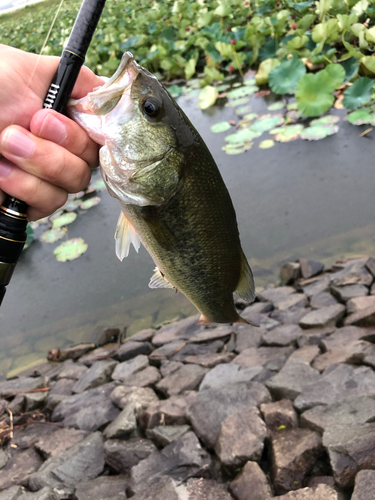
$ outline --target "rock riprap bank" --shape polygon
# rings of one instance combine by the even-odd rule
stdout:
[[[97,344],[81,344],[65,350],[54,349],[48,356],[60,362],[46,362],[0,384],[1,409],[0,432],[0,500],[117,500],[129,498],[136,500],[262,500],[273,498],[289,500],[374,500],[375,485],[375,257],[341,261],[325,272],[321,263],[304,260],[284,264],[279,272],[284,285],[263,290],[252,305],[238,301],[242,316],[258,324],[259,328],[242,324],[210,326],[197,325],[198,315],[155,329],[143,330],[123,342],[106,343],[120,334],[118,329],[106,329],[100,332]]]

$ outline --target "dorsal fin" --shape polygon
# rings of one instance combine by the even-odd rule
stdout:
[[[155,267],[155,272],[151,278],[149,283],[149,287],[152,288],[173,288],[173,286],[167,281],[158,268],[159,267]]]
[[[241,273],[239,281],[236,289],[233,294],[240,298],[252,302],[255,300],[255,289],[253,277],[252,272],[248,263],[246,257],[242,251],[241,264]]]
[[[132,243],[137,253],[140,247],[141,242],[134,228],[121,210],[115,233],[116,247],[116,254],[118,258],[122,261],[124,257],[128,256],[130,248],[130,244]]]

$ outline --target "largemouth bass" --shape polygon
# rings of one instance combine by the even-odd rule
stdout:
[[[213,158],[203,140],[184,113],[154,75],[136,63],[131,53],[126,52],[117,71],[105,84],[78,101],[70,102],[69,115],[84,128],[93,140],[100,144],[100,164],[102,176],[110,194],[120,201],[121,211],[115,235],[117,255],[121,260],[128,255],[131,243],[138,250],[142,242],[157,266],[149,284],[151,288],[163,287],[179,290],[201,311],[201,323],[217,323],[246,322],[235,310],[233,293],[251,302],[255,298],[252,272],[241,247],[235,212],[230,196]]]

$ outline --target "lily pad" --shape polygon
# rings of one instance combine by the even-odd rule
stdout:
[[[284,61],[278,66],[271,71],[268,78],[271,89],[278,94],[289,94],[293,93],[299,80],[306,72],[306,68],[302,61],[296,56],[295,56],[289,60]]]
[[[227,121],[223,121],[225,122],[220,122],[211,126],[210,130],[212,131],[210,132],[217,133],[224,132],[232,128],[231,124]]]
[[[89,185],[94,188],[94,189],[98,191],[102,190],[106,188],[106,186],[102,178],[95,180],[94,182]]]
[[[256,74],[255,80],[257,85],[263,85],[267,83],[268,83],[268,78],[271,71],[275,68],[280,65],[280,63],[279,59],[274,58],[270,58],[261,62],[261,63]]]
[[[97,205],[101,202],[101,198],[99,197],[92,197],[88,199],[81,203],[80,208],[84,210],[88,210],[88,209],[93,207]]]
[[[279,110],[284,108],[285,106],[284,102],[280,101],[274,103],[267,107],[269,111],[274,111]]]
[[[236,114],[243,115],[244,115],[251,112],[252,109],[250,105],[245,105],[247,106],[241,106],[236,109],[235,110]]]
[[[250,79],[244,80],[244,85],[254,85],[256,84],[255,79],[256,78],[252,78]]]
[[[88,246],[82,238],[73,238],[62,243],[62,244],[55,248],[54,253],[56,259],[60,262],[64,262],[73,260],[77,258],[87,251]]]
[[[227,107],[232,107],[241,106],[246,104],[249,103],[250,99],[247,97],[243,97],[241,98],[235,99],[228,102],[226,104]]]
[[[375,117],[373,113],[372,115],[368,110],[364,109],[360,109],[353,112],[348,115],[348,121],[352,124],[356,125],[369,124],[373,122]]]
[[[308,127],[303,130],[300,135],[302,139],[309,140],[309,141],[322,139],[326,137],[334,134],[338,132],[339,128],[337,125],[330,124],[332,125],[326,124],[328,125],[319,125]]]
[[[317,126],[321,125],[334,124],[340,121],[340,120],[339,116],[335,115],[328,115],[317,119],[315,119],[310,122],[310,126]]]
[[[253,144],[252,142],[248,142],[248,143],[236,145],[234,144],[228,144],[222,147],[222,150],[226,152],[229,155],[235,155],[240,154],[247,151],[252,148]]]
[[[350,58],[340,63],[344,69],[345,71],[345,75],[344,84],[352,80],[358,73],[359,68],[359,64],[358,60],[354,57],[350,57]]]
[[[52,224],[53,228],[61,228],[59,227],[65,226],[71,223],[77,218],[77,214],[74,212],[70,212],[64,214],[53,220]]]
[[[293,103],[289,103],[286,107],[288,111],[295,110],[297,110],[298,109],[297,102],[291,102]]]
[[[350,109],[355,109],[371,100],[374,83],[372,79],[366,77],[362,77],[357,79],[344,93],[343,104],[345,108]]]
[[[346,75],[345,70],[342,65],[338,64],[329,64],[324,70],[329,76],[332,80],[334,84],[334,87],[337,88],[342,84],[344,80]]]
[[[250,130],[257,132],[261,134],[266,131],[270,130],[283,123],[283,117],[279,115],[263,115],[256,121],[251,125]]]
[[[173,97],[176,98],[180,96],[183,92],[183,88],[181,86],[177,85],[171,85],[168,89],[169,94]]]
[[[224,83],[219,85],[218,84],[217,89],[219,93],[223,92],[229,89],[231,85]]]
[[[303,125],[299,124],[294,124],[296,125],[288,125],[284,127],[279,127],[274,129],[269,132],[270,134],[275,135],[275,140],[279,142],[289,142],[297,139],[302,131],[303,129]]]
[[[26,240],[25,244],[23,248],[25,250],[29,247],[34,240],[34,231],[30,224],[31,223],[28,223],[26,229]]]
[[[64,210],[70,212],[71,212],[78,209],[78,208],[82,202],[82,200],[80,199],[77,199],[73,200],[68,200],[64,206],[63,207]]]
[[[259,148],[262,149],[268,149],[274,146],[275,143],[274,142],[272,139],[267,139],[269,140],[264,140],[259,143]]]
[[[286,124],[295,123],[300,119],[302,118],[302,114],[297,110],[291,110],[287,112],[285,118],[285,122]]]
[[[253,94],[259,90],[260,89],[256,86],[243,86],[230,91],[227,93],[227,97],[230,98],[236,99],[241,97],[245,97]]]
[[[64,237],[66,233],[64,231],[57,228],[53,229],[53,228],[47,231],[46,231],[42,234],[40,238],[43,242],[48,243],[54,243]]]
[[[258,137],[260,137],[261,133],[259,132],[254,131],[249,128],[244,128],[246,129],[239,130],[236,132],[225,137],[225,141],[230,144],[234,145],[238,145],[243,144],[252,140]]]
[[[199,95],[199,99],[198,106],[202,109],[206,109],[213,105],[216,101],[218,96],[218,91],[216,87],[210,86],[205,86]]]
[[[296,98],[298,109],[303,115],[311,117],[319,116],[330,109],[335,99],[333,94],[334,86],[333,82],[328,73],[323,70],[315,74],[306,74],[298,82],[296,90]]]

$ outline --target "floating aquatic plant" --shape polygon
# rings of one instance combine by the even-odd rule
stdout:
[[[289,142],[297,139],[302,131],[304,127],[300,124],[293,125],[287,125],[283,127],[279,127],[272,130],[269,133],[275,136],[275,140],[278,142]]]
[[[266,139],[268,140],[264,140],[259,143],[259,148],[262,149],[268,149],[274,146],[275,143],[274,142],[272,139]]]
[[[52,224],[53,228],[59,228],[63,226],[65,226],[71,223],[77,218],[77,214],[74,212],[70,212],[62,215],[53,220]]]
[[[232,128],[232,125],[227,121],[223,121],[225,122],[220,122],[215,124],[211,126],[210,130],[214,133],[219,133],[224,132]]]
[[[59,262],[64,262],[73,260],[77,258],[87,251],[88,246],[82,238],[74,238],[64,242],[54,249],[54,254],[56,258]]]
[[[66,233],[62,230],[58,228],[53,228],[51,229],[46,231],[42,234],[40,238],[43,242],[48,243],[54,243],[64,237]]]
[[[306,68],[302,61],[295,55],[294,57],[289,60],[283,61],[270,72],[268,79],[271,89],[278,94],[289,94],[293,93],[299,80],[306,72]]]
[[[80,204],[80,208],[84,210],[88,210],[88,209],[93,207],[97,205],[101,202],[101,198],[99,197],[91,197]]]
[[[343,104],[345,108],[350,109],[355,109],[371,100],[374,84],[373,80],[367,77],[358,78],[344,93]]]

